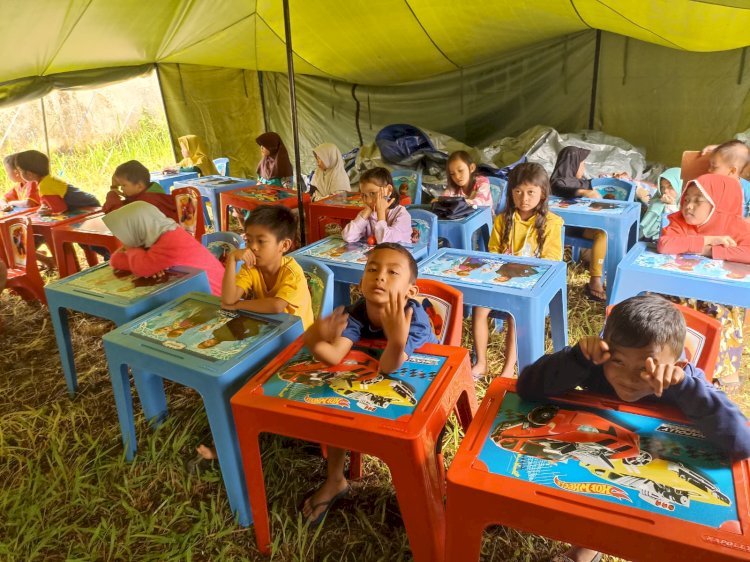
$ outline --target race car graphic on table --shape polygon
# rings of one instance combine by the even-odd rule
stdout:
[[[331,366],[316,360],[305,348],[301,350],[263,384],[264,394],[302,402],[330,407],[392,419],[412,413],[444,362],[444,357],[416,353],[407,359],[398,371],[386,375],[378,372],[380,349],[356,347],[348,353],[340,364]]]
[[[539,485],[682,519],[716,528],[739,519],[730,460],[723,455],[694,427],[639,414],[580,405],[538,404],[524,401],[516,394],[508,392],[479,455],[488,472],[528,481]]]

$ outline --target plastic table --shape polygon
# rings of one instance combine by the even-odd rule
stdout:
[[[549,210],[562,218],[566,227],[578,227],[602,230],[607,233],[607,252],[604,265],[604,271],[607,279],[606,288],[608,302],[612,302],[612,292],[617,266],[631,247],[637,242],[641,208],[640,203],[634,202],[611,200],[599,200],[582,198],[564,199],[552,195],[549,200]]]
[[[173,173],[157,172],[151,172],[150,176],[151,182],[159,183],[164,190],[168,193],[170,193],[172,187],[175,182],[188,180],[199,177],[197,172],[177,172]]]
[[[330,236],[306,246],[292,253],[291,256],[308,256],[320,261],[330,268],[334,274],[334,306],[347,305],[350,301],[350,284],[358,285],[362,277],[368,254],[374,246],[361,242],[347,243],[339,236]],[[414,245],[404,245],[418,261],[427,255],[428,241],[422,241]]]
[[[676,560],[713,562],[750,559],[750,504],[748,500],[748,460],[731,464],[695,428],[687,424],[678,412],[663,405],[641,406],[622,403],[608,397],[573,392],[558,400],[540,403],[526,402],[517,397],[514,380],[495,378],[448,471],[446,562],[470,562],[479,560],[482,529],[495,523],[590,548],[629,560],[649,561]]]
[[[222,311],[218,297],[201,293],[189,293],[105,335],[103,339],[111,376],[126,455],[130,461],[137,451],[132,400],[128,379],[128,365],[154,374],[155,378],[170,380],[194,389],[201,395],[215,444],[218,458],[231,509],[242,526],[250,525],[251,518],[234,422],[228,400],[257,370],[303,333],[299,317],[284,314],[261,315],[240,311]],[[160,383],[147,389],[164,396],[164,388]]]
[[[117,250],[122,244],[111,232],[103,222],[104,213],[99,213],[87,216],[83,221],[70,222],[55,226],[51,229],[51,233],[59,271],[59,277],[63,278],[81,270],[72,244],[77,243],[82,245],[89,265],[96,265],[98,261],[97,254],[86,246],[93,246],[104,247],[111,253]]]
[[[354,219],[364,207],[360,192],[341,192],[311,203],[309,208],[310,242],[314,242],[319,240],[325,235],[321,233],[320,225],[321,219],[325,217],[350,221]]]
[[[519,372],[544,354],[545,344],[545,319],[547,307],[549,307],[553,346],[556,351],[567,345],[567,286],[565,262],[519,257],[501,254],[444,248],[418,265],[420,278],[437,280],[459,289],[464,294],[464,305],[481,306],[510,313],[515,319]]]
[[[188,181],[178,181],[174,183],[174,188],[191,186],[196,188],[201,193],[203,204],[204,216],[212,228],[217,229],[220,222],[219,199],[219,193],[239,188],[255,186],[256,182],[255,180],[240,178],[228,177],[220,175],[210,175]],[[209,214],[207,207],[207,203],[211,203],[211,214]]]
[[[646,291],[750,308],[750,264],[745,264],[711,259],[703,256],[686,254],[678,255],[658,254],[645,243],[640,242],[629,251],[618,267],[612,295],[613,304]]]
[[[62,213],[50,214],[41,214],[38,209],[29,214],[34,234],[43,236],[46,244],[52,253],[59,268],[62,260],[58,258],[57,254],[54,247],[54,241],[52,235],[52,229],[53,227],[75,222],[101,211],[101,207],[85,207],[70,209]]]
[[[219,224],[222,230],[228,230],[229,220],[229,206],[250,211],[256,207],[262,205],[276,204],[283,205],[291,209],[297,209],[297,191],[267,186],[260,188],[243,188],[226,191],[219,194],[221,211]],[[303,193],[303,203],[305,215],[309,215],[310,196]]]
[[[271,541],[261,455],[258,440],[260,433],[269,432],[377,456],[389,466],[414,559],[418,562],[441,560],[445,536],[443,464],[435,449],[441,432],[452,410],[457,407],[460,423],[465,429],[471,421],[476,402],[467,351],[462,348],[428,344],[412,355],[399,370],[389,375],[379,375],[376,368],[383,343],[360,342],[340,365],[331,367],[316,362],[298,340],[245,385],[231,399],[249,491],[258,548],[262,553],[269,554]]]
[[[44,288],[60,355],[62,367],[70,397],[74,396],[78,387],[68,320],[68,310],[74,310],[110,320],[119,326],[187,292],[196,291],[209,291],[208,279],[204,271],[193,268],[182,267],[170,269],[165,277],[157,281],[136,277],[129,273],[115,271],[105,263],[58,281],[47,284]],[[160,419],[166,410],[165,400],[147,401],[149,394],[143,387],[153,382],[146,373],[134,373],[134,378],[147,419]]]

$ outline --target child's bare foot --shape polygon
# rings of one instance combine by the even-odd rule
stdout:
[[[303,501],[302,512],[308,523],[312,525],[317,525],[322,521],[323,517],[330,509],[338,499],[345,497],[349,493],[351,489],[347,480],[343,476],[339,479],[327,479],[317,491]]]
[[[213,460],[217,458],[217,455],[215,449],[201,444],[196,448],[196,452],[204,459],[209,460]]]
[[[487,365],[486,361],[477,361],[472,367],[472,375],[475,380],[483,379],[487,374]]]
[[[515,376],[515,362],[513,363],[507,363],[507,361],[501,372],[500,376],[506,378],[514,378]]]
[[[553,558],[551,562],[598,562],[601,560],[602,554],[597,551],[580,547],[573,546],[563,554],[558,555]]]

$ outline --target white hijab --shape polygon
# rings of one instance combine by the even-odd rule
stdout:
[[[177,223],[163,214],[157,207],[142,201],[134,201],[104,216],[102,220],[114,235],[127,247],[139,247],[150,248],[164,233],[175,229],[179,227]]]
[[[340,191],[350,191],[351,189],[349,178],[344,167],[343,159],[340,151],[337,146],[331,143],[325,143],[318,146],[314,149],[314,154],[322,161],[326,168],[325,172],[319,168],[316,169],[312,178],[311,183],[317,190],[314,199],[318,199],[332,195]]]

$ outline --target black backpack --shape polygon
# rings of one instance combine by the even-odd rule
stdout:
[[[463,218],[474,212],[475,208],[469,205],[463,197],[457,196],[441,196],[431,202],[431,211],[440,219],[454,220]]]

